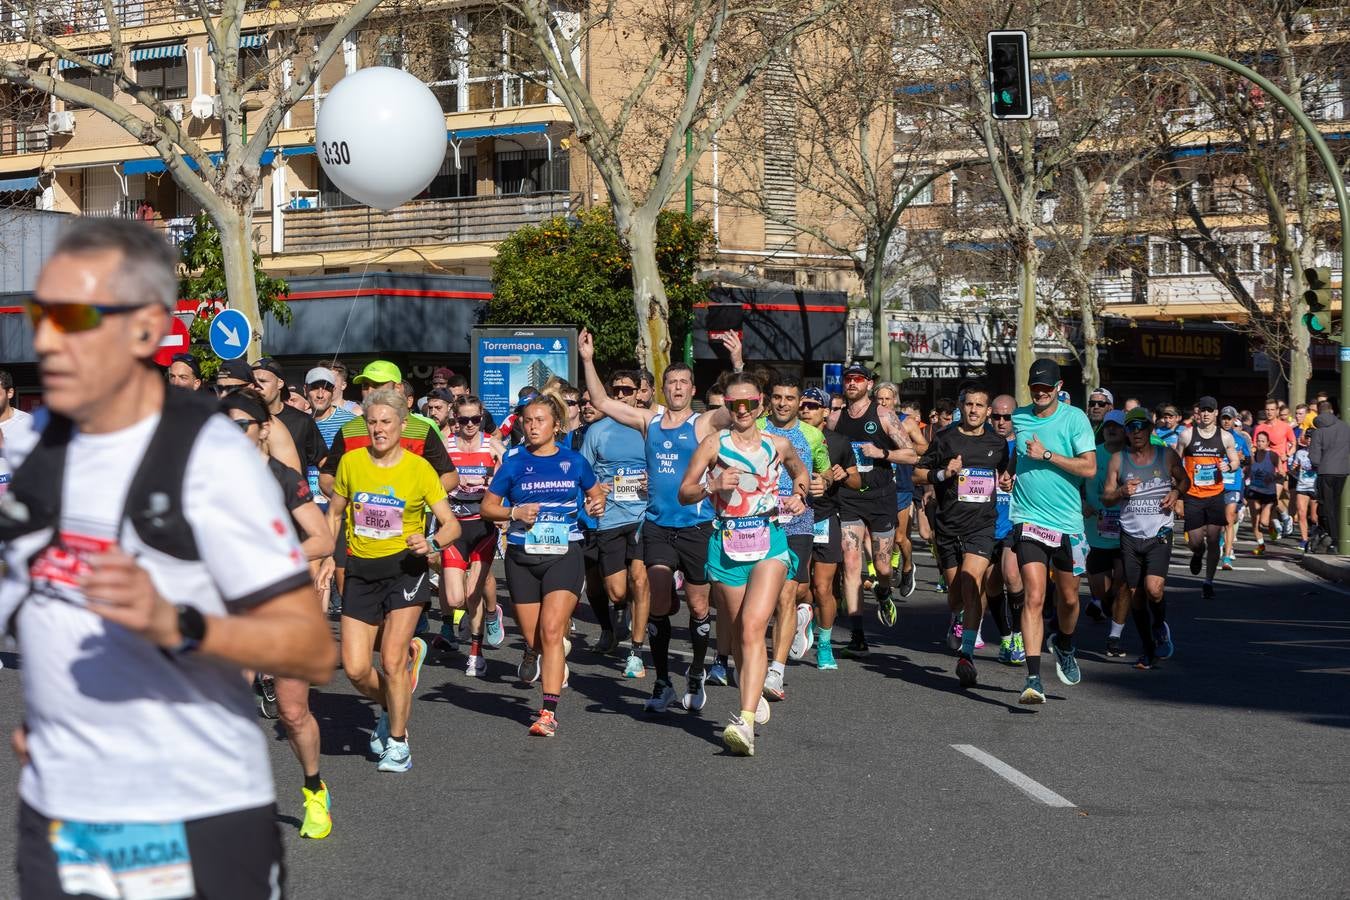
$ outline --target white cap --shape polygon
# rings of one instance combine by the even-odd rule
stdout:
[[[321,381],[336,385],[338,380],[336,373],[330,369],[323,367],[315,367],[308,371],[305,378],[305,386]]]

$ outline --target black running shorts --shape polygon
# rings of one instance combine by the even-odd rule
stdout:
[[[642,526],[643,558],[648,569],[655,567],[663,567],[683,571],[686,584],[702,585],[707,583],[708,542],[714,532],[712,521],[676,529],[659,525],[648,519]]]
[[[539,604],[545,595],[563,590],[579,596],[582,590],[584,575],[583,551],[581,541],[571,541],[566,553],[558,555],[530,554],[521,545],[508,545],[505,560],[505,572],[509,594],[515,604]]]

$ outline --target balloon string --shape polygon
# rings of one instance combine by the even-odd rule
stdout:
[[[336,346],[332,361],[333,363],[337,362],[347,333],[357,300],[360,296],[362,286],[372,260],[368,260],[363,269],[356,288],[353,293],[342,332]]]

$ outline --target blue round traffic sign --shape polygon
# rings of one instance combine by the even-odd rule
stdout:
[[[241,357],[246,353],[252,336],[251,329],[243,313],[234,309],[227,309],[218,313],[212,320],[209,332],[209,341],[212,351],[223,360],[231,360]]]

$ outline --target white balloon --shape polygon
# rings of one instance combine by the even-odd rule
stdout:
[[[447,149],[447,132],[444,115],[435,95],[421,80],[398,68],[373,67],[360,70],[341,79],[322,102],[316,128],[316,152],[322,168],[337,187],[353,199],[379,209],[391,210],[423,191],[439,172]]]

